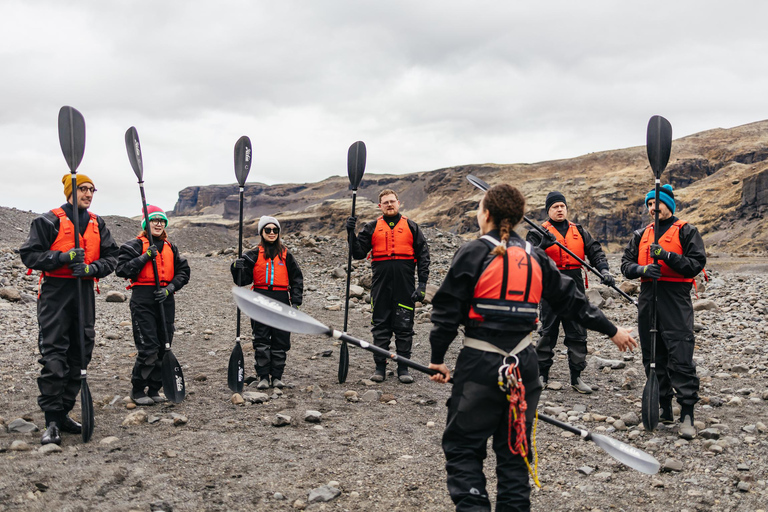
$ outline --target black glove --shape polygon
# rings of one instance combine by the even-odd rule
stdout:
[[[174,293],[175,288],[172,284],[168,284],[168,285],[159,289],[154,292],[154,295],[156,302],[161,303],[165,301],[168,297]]]
[[[245,267],[245,259],[243,258],[237,258],[234,262],[233,264],[233,268],[238,269],[244,269]]]
[[[658,244],[651,244],[650,248],[651,256],[661,260],[667,261],[670,253]]]
[[[152,245],[150,245],[144,255],[148,261],[156,258],[159,253],[160,253],[160,249],[156,246]]]
[[[658,264],[648,264],[650,265],[640,266],[638,265],[639,276],[645,278],[658,279],[662,277],[661,270],[661,266]]]
[[[354,232],[354,231],[356,227],[357,217],[355,216],[351,216],[347,219],[346,224],[346,230],[349,232]]]
[[[603,285],[608,286],[610,287],[615,285],[615,280],[608,269],[605,269],[601,271],[601,277],[602,275],[601,281]]]
[[[85,252],[83,248],[74,248],[65,252],[61,252],[58,256],[58,262],[62,265],[81,263],[85,262],[84,261],[84,256]]]
[[[538,245],[538,247],[545,250],[550,247],[557,243],[557,239],[553,234],[547,231],[542,235],[542,238]]]
[[[95,262],[90,264],[80,263],[76,263],[69,265],[70,270],[71,269],[74,276],[82,278],[89,277],[95,277],[98,271],[98,266]]]
[[[414,292],[411,296],[411,300],[414,302],[423,302],[425,297],[426,283],[419,283],[416,288]]]

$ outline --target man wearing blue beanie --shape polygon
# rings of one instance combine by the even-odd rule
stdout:
[[[624,252],[621,264],[622,273],[629,279],[641,278],[641,289],[638,302],[638,327],[646,376],[650,375],[651,333],[652,326],[650,321],[653,304],[653,280],[657,281],[656,319],[657,323],[656,348],[656,372],[659,382],[660,410],[660,421],[665,424],[674,424],[672,405],[673,392],[681,408],[679,436],[686,439],[693,439],[697,433],[694,424],[694,406],[698,399],[699,381],[693,359],[694,341],[691,290],[694,279],[706,265],[706,255],[703,241],[697,229],[690,224],[675,217],[676,205],[672,185],[661,186],[657,203],[655,190],[651,190],[644,198],[651,220],[650,224],[634,233]],[[654,214],[658,203],[659,223],[658,243],[654,243]]]

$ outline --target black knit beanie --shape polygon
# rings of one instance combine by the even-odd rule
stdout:
[[[552,191],[547,195],[545,205],[545,210],[547,213],[552,205],[556,203],[561,202],[567,205],[565,197],[561,192],[556,191]]]

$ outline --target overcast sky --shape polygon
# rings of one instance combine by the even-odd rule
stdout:
[[[242,134],[251,137],[255,158],[248,182],[311,182],[346,173],[346,149],[357,139],[367,143],[369,173],[408,173],[464,164],[537,162],[644,144],[648,117],[659,113],[671,121],[675,138],[717,127],[727,128],[767,118],[768,3],[752,1],[631,2],[570,0],[557,2],[370,0],[242,1],[152,0],[68,1],[1,0],[0,5],[0,170],[5,184],[0,187],[0,205],[41,212],[64,202],[60,179],[68,170],[57,141],[57,115],[61,105],[72,105],[84,114],[87,132],[86,154],[79,171],[91,176],[98,189],[92,208],[97,214],[139,215],[140,193],[124,147],[124,132],[131,126],[137,127],[144,155],[145,187],[149,202],[171,210],[182,187],[235,182],[232,147]]]

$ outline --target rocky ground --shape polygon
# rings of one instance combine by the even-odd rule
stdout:
[[[440,441],[449,389],[417,374],[415,384],[402,385],[391,375],[382,385],[370,383],[371,354],[350,346],[351,366],[346,384],[337,382],[338,349],[330,339],[294,334],[285,379],[290,387],[261,396],[247,388],[242,405],[226,386],[226,366],[235,338],[235,311],[228,268],[236,241],[230,232],[170,231],[192,263],[192,282],[177,295],[177,332],[173,350],[184,368],[188,393],[184,403],[133,409],[127,396],[135,350],[130,332],[128,302],[107,302],[110,292],[124,293],[124,281],[111,277],[101,281],[97,305],[97,346],[87,375],[95,404],[96,429],[92,440],[84,445],[79,436],[65,435],[60,451],[47,452],[38,445],[44,418],[36,404],[38,374],[35,311],[36,274],[27,276],[15,250],[25,238],[32,213],[2,208],[0,212],[0,504],[2,510],[397,510],[450,511]],[[624,467],[595,446],[542,423],[537,431],[541,488],[532,493],[533,510],[756,510],[767,508],[768,408],[767,288],[766,260],[722,256],[709,259],[710,281],[697,300],[697,360],[703,399],[696,412],[702,434],[690,443],[678,439],[676,426],[646,433],[638,423],[644,378],[639,356],[624,358],[603,335],[590,335],[590,365],[584,377],[599,389],[591,396],[575,394],[567,384],[567,361],[560,353],[540,406],[548,413],[653,453],[665,470],[650,477]],[[302,310],[339,329],[343,323],[345,243],[341,239],[300,234],[285,238],[305,272],[306,294]],[[433,262],[432,283],[439,284],[462,238],[428,229]],[[594,283],[591,295],[611,318],[626,326],[634,325],[634,307]],[[429,305],[418,311],[413,359],[428,363]],[[363,298],[351,300],[350,334],[368,340],[369,307]],[[138,224],[130,219],[110,218],[118,243],[135,235]],[[358,263],[352,278],[364,286],[371,273],[368,262]],[[495,487],[492,451],[487,462],[489,490]],[[246,342],[247,375],[252,375],[252,348]],[[455,342],[448,360],[454,361],[459,348]],[[612,268],[618,268],[618,254],[611,257]]]

